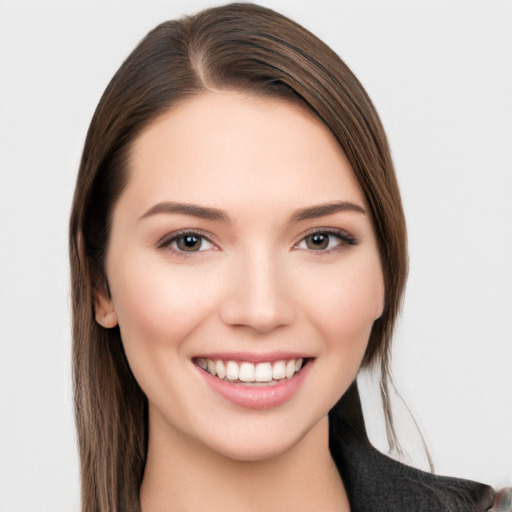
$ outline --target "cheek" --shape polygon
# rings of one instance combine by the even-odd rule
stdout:
[[[188,268],[177,268],[157,262],[139,261],[135,260],[126,262],[123,268],[114,269],[109,277],[113,300],[118,319],[123,342],[129,361],[132,353],[138,357],[142,356],[144,352],[157,358],[160,351],[172,346],[179,348],[181,343],[199,324],[210,313],[212,290],[209,281],[201,278],[200,271]]]
[[[333,345],[348,350],[353,350],[358,353],[364,351],[374,322],[382,314],[384,291],[384,286],[380,263],[373,258],[363,259],[352,261],[339,269],[333,269],[320,278],[317,274],[316,288],[317,293],[311,296],[310,301],[311,320]]]

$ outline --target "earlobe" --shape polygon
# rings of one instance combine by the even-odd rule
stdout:
[[[95,295],[95,316],[96,322],[105,328],[114,328],[118,323],[117,315],[115,311],[111,298],[107,294],[105,289],[102,287],[96,290]]]

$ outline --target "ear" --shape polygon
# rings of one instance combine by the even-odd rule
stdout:
[[[95,291],[95,316],[96,322],[105,328],[114,328],[118,323],[117,314],[116,314],[112,300],[105,286],[98,286]]]

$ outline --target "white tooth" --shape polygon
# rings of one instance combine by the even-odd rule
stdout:
[[[303,363],[303,359],[301,358],[297,359],[296,358],[295,365],[295,371],[298,372],[301,368]]]
[[[209,372],[210,373],[215,376],[216,375],[215,366],[215,362],[209,359],[206,360],[207,364],[207,368]]]
[[[240,365],[238,379],[244,382],[254,382],[255,378],[255,369],[254,364],[247,362],[245,362]]]
[[[258,363],[255,368],[255,381],[260,382],[269,382],[273,379],[272,363]]]
[[[226,371],[225,366],[222,360],[217,360],[215,364],[215,370],[217,375],[220,379],[224,379],[226,375]]]
[[[283,361],[278,361],[273,364],[272,369],[273,379],[277,380],[285,378],[286,374],[286,369],[285,362]]]
[[[237,363],[233,361],[228,361],[226,365],[226,375],[227,379],[232,380],[238,380],[239,370]]]
[[[207,368],[207,363],[205,359],[203,358],[198,358],[197,361],[197,365],[201,367],[202,369],[206,370]]]
[[[286,366],[286,376],[287,378],[291,378],[294,375],[295,371],[295,360],[292,359],[292,360],[287,361]]]

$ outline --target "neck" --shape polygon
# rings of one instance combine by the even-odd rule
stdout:
[[[347,497],[339,474],[330,454],[328,444],[328,420],[326,416],[296,445],[286,452],[270,459],[255,461],[239,461],[224,456],[179,435],[162,437],[156,434],[152,436],[151,420],[147,461],[141,488],[141,506],[143,512],[165,512],[173,510],[191,512],[208,510],[212,512],[223,511],[252,512],[267,510],[277,512],[293,510],[297,512],[314,510],[348,512],[349,508]]]

